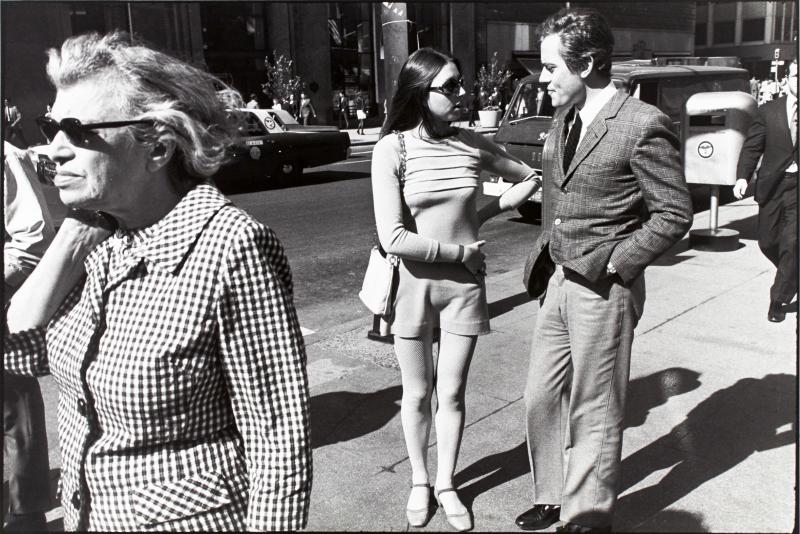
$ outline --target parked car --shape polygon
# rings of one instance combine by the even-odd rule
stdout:
[[[680,136],[681,114],[684,103],[691,95],[701,92],[726,91],[741,91],[749,93],[749,72],[739,67],[672,64],[659,57],[659,60],[632,60],[612,64],[611,76],[615,85],[633,96],[658,107],[670,118],[675,133]],[[554,110],[546,89],[547,82],[540,82],[541,68],[530,68],[525,64],[531,74],[520,81],[512,97],[494,138],[504,148],[541,172],[543,146],[550,127]],[[517,209],[524,218],[541,218],[541,189]],[[484,194],[497,197],[512,185],[499,177],[494,176],[482,185]]]
[[[277,182],[300,178],[304,168],[323,165],[347,159],[350,154],[350,139],[348,133],[340,131],[336,126],[302,126],[286,110],[266,109],[238,109],[243,115],[242,142],[234,147],[231,153],[231,162],[220,170],[214,180],[224,189],[228,186],[233,186],[244,181],[258,181]]]

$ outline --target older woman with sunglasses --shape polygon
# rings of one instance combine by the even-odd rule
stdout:
[[[293,304],[291,272],[280,243],[273,232],[230,203],[208,180],[223,162],[237,128],[223,101],[225,96],[238,97],[216,78],[164,54],[133,42],[125,33],[91,34],[71,38],[49,53],[48,76],[58,91],[51,116],[37,121],[50,143],[44,150],[55,163],[54,183],[64,204],[74,209],[27,283],[17,292],[8,309],[4,357],[6,371],[30,376],[53,375],[59,387],[58,421],[62,460],[60,488],[66,530],[121,531],[170,530],[184,531],[295,530],[306,525],[311,481],[311,459],[305,350]]]
[[[379,241],[385,250],[402,258],[394,315],[390,327],[400,368],[403,388],[401,419],[412,472],[412,487],[406,510],[409,525],[422,528],[430,519],[432,492],[427,464],[427,448],[432,421],[431,404],[434,389],[438,406],[435,417],[438,455],[434,493],[451,526],[460,531],[472,529],[472,517],[459,498],[452,482],[464,425],[466,377],[478,336],[489,333],[484,257],[478,235],[480,224],[501,211],[517,207],[542,184],[532,169],[479,134],[449,125],[460,117],[464,94],[458,62],[450,56],[426,47],[413,53],[402,67],[396,91],[372,159],[372,181],[374,205]],[[518,184],[479,210],[477,204],[480,171],[490,171]],[[440,328],[438,358],[433,357],[434,328]]]

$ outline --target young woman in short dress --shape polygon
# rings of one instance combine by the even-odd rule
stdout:
[[[372,181],[375,213],[379,239],[385,250],[402,258],[394,317],[390,325],[401,373],[403,388],[401,418],[412,471],[412,485],[406,512],[410,526],[423,527],[432,517],[431,499],[435,495],[452,527],[460,531],[472,529],[472,517],[454,489],[453,478],[464,425],[466,377],[478,336],[489,333],[489,319],[485,285],[485,264],[477,229],[487,219],[524,202],[542,184],[532,169],[475,131],[451,127],[450,122],[460,119],[464,95],[458,61],[429,47],[414,52],[402,67],[386,121],[372,157]],[[482,169],[519,183],[484,207],[478,210],[479,176]],[[435,482],[431,489],[426,454],[432,421],[431,399],[435,388],[438,407],[435,416],[438,461]],[[438,358],[434,359],[432,348],[435,328],[440,329]]]

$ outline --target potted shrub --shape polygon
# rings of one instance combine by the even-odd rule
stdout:
[[[511,77],[511,72],[507,69],[502,69],[499,64],[498,52],[495,51],[488,66],[482,65],[479,70],[475,84],[481,104],[481,109],[478,111],[480,123],[482,127],[497,127],[502,114],[500,95],[505,85]]]
[[[278,104],[283,109],[288,111],[294,115],[295,111],[290,103],[297,100],[305,85],[300,76],[295,75],[294,70],[294,61],[273,50],[273,60],[265,58],[266,74],[266,83],[262,84],[262,91],[273,99],[273,105]]]

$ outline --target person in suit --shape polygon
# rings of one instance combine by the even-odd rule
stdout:
[[[312,475],[306,354],[294,304],[292,273],[282,245],[273,231],[230,203],[209,180],[230,156],[226,148],[236,141],[240,116],[229,113],[230,107],[241,107],[242,97],[215,76],[147,46],[122,31],[105,34],[89,33],[73,37],[48,52],[47,74],[57,91],[51,117],[36,119],[49,144],[41,149],[55,164],[54,184],[61,200],[85,225],[64,222],[37,266],[10,301],[7,310],[3,352],[5,371],[26,377],[52,374],[59,388],[58,425],[61,456],[60,488],[65,530],[114,531],[288,531],[306,527]]]
[[[787,80],[787,96],[766,103],[759,107],[741,150],[737,166],[737,180],[733,187],[733,194],[742,199],[760,158],[762,159],[755,183],[754,197],[759,206],[758,225],[759,246],[763,253],[777,268],[775,278],[770,291],[770,301],[767,317],[770,322],[782,322],[785,318],[785,308],[797,293],[798,267],[797,216],[798,148],[797,142],[798,116],[797,94],[798,86],[798,66],[796,57],[789,66]]]
[[[524,530],[544,529],[560,520],[559,532],[609,532],[620,478],[623,421],[634,329],[642,313],[645,296],[644,269],[687,233],[693,218],[690,197],[681,168],[678,139],[670,130],[670,119],[656,108],[615,89],[610,73],[614,37],[608,24],[598,12],[588,9],[562,9],[543,22],[541,46],[543,77],[556,112],[543,152],[544,202],[542,231],[526,263],[524,281],[530,295],[542,300],[535,327],[525,395],[527,440],[533,478],[533,507],[516,518],[517,525]]]
[[[20,148],[27,148],[28,144],[23,133],[21,124],[22,116],[21,112],[6,98],[4,98],[4,103],[3,118],[5,126],[4,133],[4,140]]]

